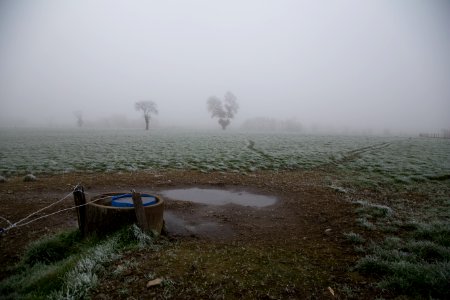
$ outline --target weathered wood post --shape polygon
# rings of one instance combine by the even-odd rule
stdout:
[[[79,229],[83,237],[85,235],[86,213],[86,200],[83,186],[77,186],[74,191],[73,193],[74,201],[75,202]]]
[[[137,225],[140,227],[142,231],[147,233],[150,232],[149,226],[148,225],[144,208],[142,201],[141,194],[137,193],[133,190],[132,193],[132,198],[134,206],[137,221]]]

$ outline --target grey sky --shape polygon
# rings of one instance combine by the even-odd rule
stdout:
[[[75,127],[74,110],[82,110],[86,120],[94,120],[119,113],[131,119],[140,117],[134,110],[134,102],[148,99],[157,102],[160,113],[157,118],[160,125],[218,125],[208,117],[205,100],[212,95],[222,97],[227,90],[237,95],[241,108],[232,127],[236,127],[247,118],[265,116],[280,118],[296,118],[306,126],[318,124],[337,127],[429,131],[450,127],[450,2],[409,0],[325,1],[98,1],[24,1],[2,0],[0,6],[0,125],[17,124],[26,119],[30,125],[67,124]]]

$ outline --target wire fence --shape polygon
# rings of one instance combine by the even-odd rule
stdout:
[[[14,223],[2,216],[0,216],[0,219],[4,220],[8,225],[8,226],[4,228],[0,228],[0,233],[4,233],[14,228],[19,228],[49,217],[57,214],[84,206],[104,199],[107,199],[111,196],[102,197],[92,200],[80,205],[76,205],[68,208],[61,209],[51,213],[46,214],[42,216],[29,220],[32,217],[43,211],[44,211],[57,204],[63,201],[73,194],[73,192],[81,185],[77,184],[73,189],[73,191],[69,193],[62,198],[34,212]],[[86,195],[90,193],[84,192]]]

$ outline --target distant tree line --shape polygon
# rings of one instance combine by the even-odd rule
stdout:
[[[419,135],[420,137],[435,138],[441,138],[450,139],[450,129],[443,129],[442,128],[441,133],[420,133]]]
[[[279,120],[274,118],[264,117],[258,117],[254,118],[248,119],[242,124],[242,129],[253,131],[281,131],[294,132],[298,132],[302,131],[303,127],[301,123],[294,119],[283,120]]]

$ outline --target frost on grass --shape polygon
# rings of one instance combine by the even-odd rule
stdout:
[[[339,186],[334,183],[332,183],[329,187],[335,191],[340,193],[347,194],[349,192],[346,188]]]
[[[391,139],[373,137],[369,140],[363,137],[325,136],[311,136],[292,134],[265,134],[237,133],[224,136],[213,132],[168,131],[162,130],[153,132],[151,140],[141,132],[133,130],[114,131],[102,130],[82,134],[72,131],[62,132],[40,131],[5,131],[0,149],[3,156],[0,160],[0,176],[22,176],[33,170],[37,176],[42,173],[93,172],[119,171],[132,172],[153,169],[193,169],[205,172],[220,171],[289,170],[314,168],[330,162],[340,162],[337,167],[344,170],[356,170],[368,176],[367,181],[372,182],[411,184],[416,180],[447,179],[441,174],[450,174],[449,166],[441,162],[447,160],[450,147],[448,143],[432,143],[417,139],[407,139],[401,138]],[[359,149],[369,149],[365,151],[356,151],[357,157],[348,156]],[[378,148],[373,146],[388,143],[389,147]],[[249,141],[253,141],[253,146],[249,148]],[[358,177],[356,181],[361,182],[363,178]],[[424,153],[428,157],[424,163]]]
[[[166,131],[153,131],[151,139],[134,130],[114,131],[95,131],[88,134],[70,131],[61,133],[44,131],[40,132],[17,132],[12,130],[5,133],[4,142],[0,146],[0,151],[4,156],[0,160],[0,175],[6,176],[26,174],[32,170],[38,175],[42,173],[63,173],[79,171],[119,171],[132,172],[153,169],[195,169],[208,171],[207,164],[211,170],[236,170],[241,171],[266,170],[285,170],[313,168],[334,160],[340,161],[352,151],[372,145],[387,142],[382,138],[373,138],[369,140],[360,137],[312,136],[289,134],[261,134],[241,133],[222,135],[212,132]],[[449,168],[435,162],[441,161],[448,151],[446,144],[440,144],[436,151],[426,151],[433,145],[423,144],[416,140],[406,141],[399,139],[390,141],[392,146],[375,151],[364,152],[360,159],[346,162],[338,166],[362,171],[367,174],[373,171],[379,174],[392,174],[399,176],[413,177],[419,174],[427,174],[431,176],[450,173]],[[421,166],[423,153],[434,155],[425,165]],[[404,157],[399,154],[412,147],[414,149],[411,157]],[[248,144],[250,139],[254,146],[251,150]]]
[[[348,232],[350,233],[344,233],[344,237],[350,242],[356,244],[362,244],[366,241],[365,240],[360,234],[352,232]]]
[[[66,274],[64,278],[64,285],[62,289],[56,292],[54,292],[50,295],[50,299],[82,299],[86,298],[90,289],[97,284],[98,278],[97,274],[100,272],[104,263],[109,262],[117,258],[119,254],[115,254],[118,248],[118,237],[113,237],[95,247],[83,258],[78,262],[74,269],[73,269]]]
[[[107,239],[100,241],[80,240],[77,231],[65,233],[34,243],[27,252],[21,262],[23,266],[18,273],[11,276],[0,282],[0,294],[6,299],[40,299],[45,297],[52,299],[85,299],[89,297],[89,290],[96,285],[100,277],[104,272],[104,266],[114,260],[119,259],[121,250],[139,247],[146,247],[153,250],[159,249],[151,236],[144,233],[136,226],[129,228],[125,228]],[[132,260],[125,260],[112,274],[119,277],[124,270],[135,267],[137,263]]]
[[[393,209],[385,205],[371,203],[367,201],[363,200],[358,200],[353,203],[360,205],[356,212],[363,213],[370,215],[374,217],[389,217],[393,215],[394,213]]]
[[[370,230],[374,230],[375,229],[375,225],[371,222],[365,217],[360,217],[362,218],[357,218],[357,221],[360,226]]]
[[[448,292],[448,283],[450,279],[450,265],[448,261],[441,261],[430,263],[421,261],[419,262],[412,262],[405,260],[386,260],[376,255],[368,255],[357,262],[356,269],[364,273],[383,275],[383,280],[378,284],[382,288],[387,288],[407,295],[418,296],[429,299],[435,298],[446,299]]]
[[[23,179],[24,182],[29,182],[36,181],[37,179],[37,177],[35,175],[31,174],[27,174]]]
[[[360,272],[383,277],[378,285],[382,288],[386,288],[401,294],[430,299],[433,298],[446,299],[448,295],[448,289],[450,277],[450,226],[446,223],[435,222],[431,224],[425,223],[415,223],[413,231],[406,240],[396,237],[387,237],[384,242],[378,245],[373,243],[368,252],[369,254],[359,260],[355,268]]]
[[[138,246],[141,248],[149,247],[152,248],[154,247],[153,237],[144,232],[135,224],[133,224],[132,228],[131,228],[133,236],[136,240],[138,242]]]

